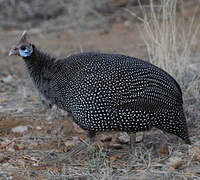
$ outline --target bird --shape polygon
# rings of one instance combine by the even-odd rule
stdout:
[[[21,57],[24,61],[26,67],[35,87],[48,104],[55,105],[59,108],[71,113],[73,121],[88,133],[88,137],[92,139],[98,132],[111,131],[118,131],[127,132],[130,136],[131,151],[134,149],[135,135],[136,132],[147,131],[155,127],[165,132],[173,134],[179,137],[187,144],[191,144],[188,132],[186,119],[184,114],[182,92],[180,87],[176,80],[164,70],[146,61],[137,58],[119,54],[113,54],[94,52],[83,52],[69,56],[65,58],[59,58],[51,56],[41,50],[35,45],[31,43],[28,33],[25,30],[15,45],[11,49],[8,55],[16,55]]]

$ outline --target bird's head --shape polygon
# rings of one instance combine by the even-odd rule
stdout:
[[[28,38],[27,32],[25,31],[24,31],[20,38],[17,42],[16,45],[14,45],[11,49],[9,53],[9,56],[13,55],[17,55],[22,57],[25,58],[30,57],[32,55],[33,51],[33,46]]]

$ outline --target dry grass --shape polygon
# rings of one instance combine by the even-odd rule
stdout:
[[[85,156],[93,156],[86,160],[86,166],[84,163],[76,164],[65,164],[62,168],[62,173],[55,174],[52,170],[47,171],[46,174],[49,179],[79,179],[77,178],[96,180],[130,180],[134,179],[139,180],[150,180],[156,179],[163,180],[167,179],[182,180],[198,179],[200,177],[186,167],[190,167],[196,160],[196,153],[192,147],[189,151],[189,154],[183,158],[182,158],[178,157],[178,153],[184,155],[186,150],[187,149],[181,149],[184,147],[172,147],[170,154],[166,157],[156,157],[152,154],[152,150],[145,150],[141,147],[137,147],[136,154],[134,161],[133,168],[129,169],[126,163],[127,155],[121,157],[113,161],[103,152],[103,149],[97,150],[93,149],[91,155],[91,148],[88,152],[87,150]],[[180,161],[173,161],[173,159],[177,159],[177,156]]]
[[[51,28],[51,26],[60,26],[60,28],[64,28],[62,27],[68,25],[72,28],[77,28],[77,26],[81,26],[83,28],[80,30],[86,29],[97,26],[104,26],[109,23],[107,18],[105,18],[105,14],[109,14],[111,20],[121,15],[120,8],[120,4],[114,4],[109,1],[105,0],[98,1],[100,0],[78,0],[74,1],[68,0],[62,0],[58,1],[50,0],[43,1],[37,0],[28,0],[30,1],[23,0],[0,0],[0,24],[2,29],[5,28],[5,29],[9,28],[26,29],[34,28],[43,26],[45,28]],[[124,0],[121,4],[125,6],[128,1]],[[137,3],[137,0],[132,0],[133,2],[136,1]]]
[[[191,114],[188,118],[193,120],[194,124],[198,125],[198,119],[200,112],[200,103],[199,99],[200,95],[200,74],[194,72],[190,67],[195,50],[195,45],[197,38],[199,34],[200,24],[195,17],[197,11],[199,7],[197,7],[193,15],[190,19],[189,24],[184,18],[184,10],[183,1],[179,1],[179,5],[181,12],[181,16],[177,17],[177,0],[172,1],[170,0],[161,0],[161,5],[154,5],[153,0],[150,0],[150,6],[147,8],[143,7],[140,2],[140,8],[143,14],[143,17],[138,17],[132,12],[129,11],[132,15],[137,17],[141,21],[143,22],[142,36],[145,43],[148,54],[149,60],[152,63],[165,70],[170,74],[177,80],[181,87],[183,91],[183,96],[185,103],[185,109],[188,115]]]
[[[148,142],[144,148],[141,143],[136,146],[136,155],[132,164],[132,168],[128,167],[128,145],[122,145],[126,153],[121,155],[115,155],[104,152],[105,148],[94,149],[93,147],[89,147],[70,158],[60,163],[42,164],[40,160],[48,153],[54,151],[56,155],[63,154],[68,147],[64,144],[70,140],[58,129],[60,122],[51,124],[51,120],[54,119],[49,113],[42,114],[37,110],[37,119],[26,134],[20,135],[15,139],[15,135],[10,134],[6,137],[1,139],[1,144],[0,148],[3,153],[0,153],[0,159],[1,163],[0,170],[0,179],[11,179],[11,175],[16,179],[83,179],[106,180],[149,180],[154,179],[165,180],[169,179],[180,180],[200,179],[200,173],[199,169],[200,163],[200,150],[199,146],[192,146],[188,148],[188,146],[177,142],[171,144],[167,143],[162,153],[158,151],[160,147],[154,146],[156,144],[161,145],[160,141],[157,142],[157,136],[162,140],[159,133],[156,137],[156,132],[147,132],[149,135],[146,140]],[[195,17],[193,17],[190,25],[187,30],[182,29],[182,34],[179,30],[178,24],[184,21],[177,23],[176,12],[176,1],[171,1],[162,1],[162,4],[158,6],[151,3],[148,9],[139,5],[145,17],[139,19],[144,23],[144,33],[143,35],[147,49],[150,61],[164,69],[174,76],[181,85],[183,89],[186,109],[189,113],[188,117],[191,118],[193,114],[196,123],[200,107],[198,99],[199,95],[199,80],[197,75],[190,73],[188,66],[192,57],[193,44],[200,25],[194,26]],[[37,106],[35,109],[39,109],[39,101],[33,101],[27,113],[34,113],[30,110],[35,106]],[[24,146],[25,150],[17,150],[17,148]],[[40,126],[42,130],[35,129],[36,126]],[[193,141],[197,141],[198,132]],[[14,85],[13,89],[12,95],[16,91]],[[9,123],[13,125],[12,118]],[[25,103],[31,104],[25,99]],[[5,120],[5,126],[9,122]],[[7,143],[7,138],[11,139]],[[50,131],[50,135],[46,133]],[[16,97],[20,95],[16,94]]]

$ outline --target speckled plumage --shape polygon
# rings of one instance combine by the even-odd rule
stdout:
[[[72,113],[73,119],[79,126],[93,134],[100,131],[118,131],[135,132],[148,130],[155,127],[178,136],[183,139],[186,143],[190,144],[187,128],[186,121],[183,110],[182,92],[178,84],[169,74],[157,67],[151,64],[136,58],[115,54],[87,53],[82,53],[62,59],[53,58],[34,48],[34,53],[29,57],[24,58],[27,67],[35,86],[48,102],[48,103],[55,104],[60,108]]]

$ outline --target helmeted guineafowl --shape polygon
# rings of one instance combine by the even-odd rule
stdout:
[[[23,58],[31,78],[36,88],[40,93],[50,104],[55,105],[64,110],[71,112],[73,119],[79,126],[88,131],[90,136],[94,136],[96,132],[103,131],[124,131],[130,133],[149,130],[153,127],[158,128],[166,132],[174,134],[183,139],[185,143],[190,144],[185,116],[184,117],[182,94],[181,89],[177,82],[166,72],[159,68],[149,63],[139,59],[123,55],[115,54],[87,53],[82,53],[70,56],[64,59],[51,57],[41,51],[27,39],[26,33],[24,32],[17,45],[10,51],[10,55],[17,55]]]

